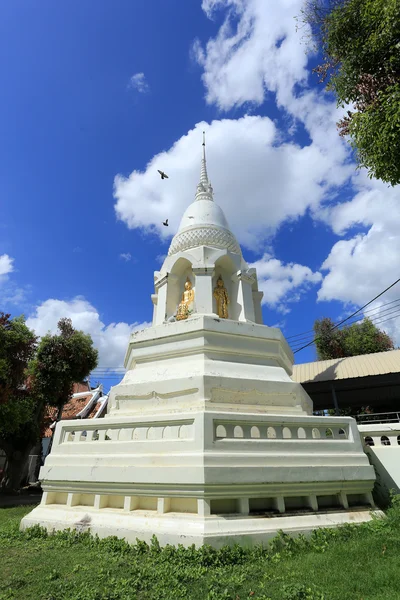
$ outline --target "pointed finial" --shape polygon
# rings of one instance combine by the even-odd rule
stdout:
[[[206,162],[205,145],[205,131],[203,131],[202,153],[201,168],[200,181],[197,187],[196,196],[196,200],[205,199],[209,200],[213,200],[213,190],[208,178]]]
[[[201,168],[200,183],[207,186],[209,182],[208,181],[208,177],[206,164],[205,145],[205,132],[203,131],[202,157]]]

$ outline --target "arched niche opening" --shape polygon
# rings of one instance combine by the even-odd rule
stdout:
[[[300,439],[306,439],[307,436],[306,433],[305,429],[303,427],[299,427],[297,430],[297,437]]]
[[[214,275],[212,281],[213,303],[213,312],[218,315],[217,302],[214,296],[214,289],[216,288],[218,279],[221,277],[228,295],[229,300],[228,309],[228,319],[236,320],[240,310],[237,303],[238,291],[238,282],[232,281],[232,277],[238,270],[237,266],[230,256],[227,254],[218,258],[215,263]]]
[[[173,265],[168,275],[167,287],[166,316],[167,319],[176,314],[178,304],[180,303],[184,289],[185,283],[188,278],[191,282],[194,290],[195,290],[195,279],[193,274],[191,261],[183,257],[179,257]],[[193,310],[196,302],[194,300]]]
[[[243,428],[240,426],[238,425],[234,427],[234,438],[243,438],[244,436]]]

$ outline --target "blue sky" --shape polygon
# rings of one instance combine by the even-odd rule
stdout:
[[[348,145],[338,135],[334,124],[342,113],[309,71],[316,59],[305,52],[304,31],[296,31],[295,15],[300,14],[301,0],[149,0],[145,2],[97,0],[73,1],[4,0],[0,28],[0,65],[2,80],[0,134],[0,300],[2,309],[15,315],[23,312],[39,334],[54,329],[60,316],[71,316],[75,325],[91,333],[100,350],[101,366],[120,367],[130,330],[152,319],[153,271],[158,269],[185,207],[193,200],[199,172],[202,129],[207,131],[208,167],[217,202],[222,206],[249,262],[256,263],[266,302],[263,306],[265,324],[279,324],[287,337],[311,329],[316,317],[329,316],[335,320],[365,302],[398,277],[400,207],[398,190],[368,179],[364,172],[356,171]],[[296,355],[296,362],[312,361],[316,354],[312,347]],[[400,321],[391,318],[384,326],[398,340]],[[375,307],[379,317],[382,303],[397,299],[396,288]],[[156,173],[161,166],[171,177],[163,183]],[[168,216],[171,226],[167,232],[160,223]]]

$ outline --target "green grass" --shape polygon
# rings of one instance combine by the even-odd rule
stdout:
[[[18,530],[20,519],[31,507],[0,509],[0,600],[174,600],[179,598],[202,600],[242,600],[246,598],[259,600],[400,600],[400,500],[396,499],[394,506],[388,511],[386,519],[381,519],[359,526],[346,526],[331,530],[318,530],[308,539],[283,536],[273,541],[268,548],[243,549],[239,547],[227,548],[215,551],[207,547],[200,550],[168,547],[161,550],[155,541],[149,546],[140,542],[133,546],[115,538],[100,540],[89,535],[72,532],[62,532],[49,536],[38,527],[23,533]]]

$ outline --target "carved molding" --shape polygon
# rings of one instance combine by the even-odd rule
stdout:
[[[166,274],[156,281],[155,282],[155,289],[158,291],[163,285],[167,284],[168,278],[168,274]]]
[[[235,273],[231,276],[232,281],[243,281],[248,284],[251,285],[255,282],[255,272],[240,270]],[[254,269],[251,269],[251,271],[254,271]]]
[[[252,291],[253,297],[259,301],[261,301],[264,295],[264,292],[262,291],[254,290]]]
[[[277,393],[275,392],[267,393],[254,389],[243,391],[235,391],[231,389],[217,388],[213,388],[211,391],[211,402],[216,402],[236,404],[244,403],[245,404],[263,405],[274,406],[292,406],[296,404],[296,393]],[[300,397],[297,402],[300,406],[301,402],[301,398]]]
[[[203,227],[199,227],[178,233],[173,239],[168,254],[169,256],[176,253],[200,246],[208,246],[226,249],[234,253],[241,254],[241,250],[237,241],[231,232],[223,228],[208,226]]]
[[[154,390],[147,394],[134,395],[132,394],[120,394],[116,396],[116,400],[119,401],[133,400],[134,401],[157,399],[163,399],[174,398],[188,395],[192,395],[198,392],[200,388],[190,388],[190,389],[175,391],[167,393],[161,393]]]

